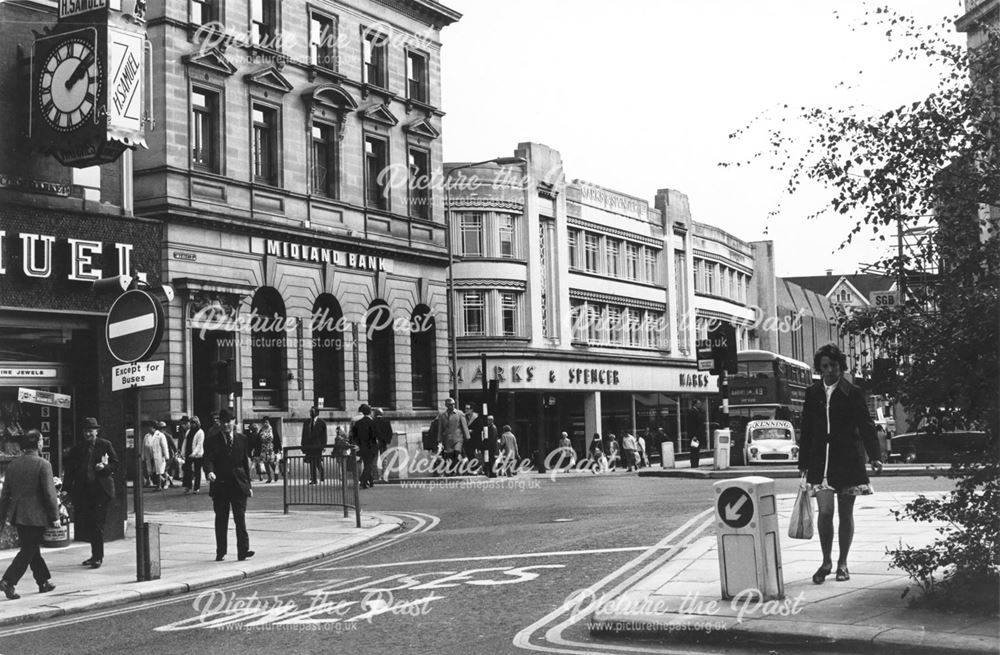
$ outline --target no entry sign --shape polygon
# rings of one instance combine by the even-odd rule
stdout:
[[[163,311],[159,301],[143,290],[130,290],[119,297],[112,306],[108,316],[106,330],[106,341],[111,354],[123,364],[146,360],[160,343],[163,330]]]

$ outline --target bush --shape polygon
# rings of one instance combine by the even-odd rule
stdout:
[[[980,455],[981,461],[967,460],[954,463],[946,476],[956,480],[956,487],[946,496],[937,500],[920,495],[902,510],[893,512],[897,519],[921,522],[946,522],[936,530],[940,536],[930,545],[918,548],[903,545],[887,551],[892,567],[905,571],[925,594],[915,602],[937,609],[973,611],[996,615],[1000,613],[1000,558],[998,554],[998,537],[1000,533],[1000,483],[997,450],[994,443],[986,452]]]

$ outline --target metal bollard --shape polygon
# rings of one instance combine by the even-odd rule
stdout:
[[[715,482],[717,540],[722,598],[727,600],[743,594],[759,595],[763,601],[784,598],[779,529],[774,492],[774,480],[759,475]]]
[[[675,468],[674,446],[673,442],[663,442],[661,445],[661,468]]]

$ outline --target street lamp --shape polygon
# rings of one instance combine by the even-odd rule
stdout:
[[[461,407],[458,374],[457,339],[453,268],[454,264],[454,250],[452,232],[452,215],[450,197],[449,179],[454,172],[487,164],[493,164],[502,166],[527,164],[527,160],[521,157],[499,157],[493,159],[464,164],[451,169],[446,172],[443,181],[445,196],[445,215],[446,245],[448,256],[448,292],[447,303],[451,364],[454,387],[453,397],[455,401],[456,407]],[[487,372],[483,371],[484,377]]]

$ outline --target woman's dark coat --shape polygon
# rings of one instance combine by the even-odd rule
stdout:
[[[803,411],[799,459],[799,469],[807,472],[807,481],[811,484],[822,483],[826,460],[827,444],[829,443],[830,462],[827,471],[827,484],[838,490],[853,486],[869,483],[866,466],[866,450],[869,460],[880,460],[874,422],[869,413],[862,390],[841,378],[830,399],[830,433],[827,435],[826,410],[826,394],[823,382],[819,381],[807,389]]]

